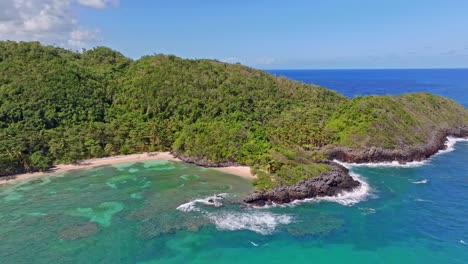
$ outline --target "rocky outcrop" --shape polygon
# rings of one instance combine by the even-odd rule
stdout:
[[[261,206],[268,205],[273,203],[278,204],[283,204],[291,202],[295,200],[300,200],[308,198],[331,196],[335,196],[345,191],[351,191],[360,185],[360,183],[351,177],[348,170],[342,166],[332,163],[332,170],[323,173],[319,176],[314,178],[304,180],[292,186],[279,186],[270,191],[262,192],[255,192],[244,199],[245,203],[257,206]]]
[[[361,150],[357,150],[352,148],[342,147],[338,147],[334,148],[327,153],[330,160],[334,160],[335,159],[343,162],[352,163],[365,163],[388,162],[397,161],[401,163],[424,160],[437,153],[438,151],[446,148],[445,142],[448,136],[461,137],[468,137],[468,126],[462,126],[457,128],[447,129],[441,131],[435,132],[428,143],[413,147],[406,147],[399,149],[386,149],[378,147],[371,147]]]

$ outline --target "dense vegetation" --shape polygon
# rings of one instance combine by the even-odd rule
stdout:
[[[416,94],[405,94],[397,96],[374,96],[358,97],[340,106],[326,125],[327,129],[335,132],[337,144],[358,149],[370,146],[382,147],[388,149],[394,149],[409,146],[417,146],[428,142],[434,132],[446,129],[468,124],[468,117],[467,110],[462,106],[447,98],[436,96],[426,93],[418,93]]]
[[[396,97],[362,97],[351,100],[333,91],[273,76],[264,72],[239,65],[226,64],[211,60],[186,60],[170,55],[146,56],[134,61],[111,49],[100,47],[78,53],[33,42],[0,42],[0,176],[30,171],[45,170],[58,163],[72,163],[86,158],[151,151],[171,151],[213,162],[235,162],[252,166],[259,175],[256,185],[260,188],[268,188],[277,183],[289,185],[308,177],[313,177],[330,168],[322,162],[327,158],[320,149],[335,144],[364,147],[370,144],[394,147],[404,144],[409,145],[424,141],[425,136],[414,132],[427,131],[427,122],[436,128],[468,121],[467,111],[457,104],[447,99],[427,94],[407,95]],[[404,133],[415,128],[411,133]]]

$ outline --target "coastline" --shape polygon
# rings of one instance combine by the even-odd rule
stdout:
[[[451,145],[453,140],[463,140],[468,138],[468,126],[463,126],[447,129],[435,132],[427,142],[418,146],[414,146],[395,149],[387,149],[379,147],[368,147],[364,149],[356,149],[348,147],[336,147],[328,151],[327,154],[330,160],[348,164],[384,164],[393,166],[399,164],[403,165],[410,164],[418,164],[423,163],[438,153],[444,153],[444,151],[450,151]]]
[[[319,177],[311,179],[304,180],[292,186],[280,186],[268,191],[257,191],[248,196],[243,202],[258,207],[299,203],[307,201],[325,200],[337,202],[344,205],[351,205],[365,198],[371,188],[368,183],[361,179],[358,174],[349,171],[350,168],[362,166],[367,167],[416,167],[424,165],[434,156],[447,153],[453,151],[456,143],[459,142],[468,141],[465,130],[463,130],[463,134],[455,135],[451,134],[444,137],[443,144],[437,144],[439,149],[422,160],[415,160],[402,162],[397,160],[389,161],[386,160],[378,162],[373,161],[367,162],[355,163],[345,162],[335,159],[330,162],[335,164],[334,168],[329,172],[322,173]]]
[[[151,153],[146,153],[123,155],[114,156],[84,160],[74,164],[59,164],[47,171],[43,172],[38,172],[19,174],[0,178],[0,186],[11,183],[15,183],[19,181],[31,179],[46,176],[53,174],[64,173],[84,169],[88,169],[103,166],[107,166],[124,163],[132,163],[155,160],[167,160],[179,162],[183,162],[182,160],[176,157],[169,152],[149,152]],[[250,167],[244,166],[227,166],[225,167],[217,167],[212,169],[225,173],[234,175],[248,179],[255,179],[257,176],[250,174]]]

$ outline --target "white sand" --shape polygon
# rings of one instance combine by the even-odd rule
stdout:
[[[63,173],[81,169],[93,168],[94,167],[110,165],[122,163],[128,163],[155,160],[162,160],[181,161],[180,159],[176,158],[168,152],[155,152],[151,153],[136,154],[115,156],[102,158],[83,160],[76,164],[60,164],[54,167],[50,170],[46,172],[40,172],[20,174],[7,177],[4,179],[0,179],[0,185],[7,183],[10,183],[22,180],[44,176],[50,175],[50,173]],[[256,177],[250,173],[250,167],[238,166],[239,167],[234,167],[214,168],[217,170],[227,173],[251,179]]]
[[[247,166],[229,166],[231,167],[227,167],[213,168],[213,169],[226,173],[235,175],[249,179],[254,179],[257,177],[251,173],[251,168]]]

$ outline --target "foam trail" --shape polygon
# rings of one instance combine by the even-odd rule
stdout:
[[[360,208],[358,209],[362,211],[362,213],[360,214],[367,215],[374,214],[376,211],[376,209],[372,208]]]
[[[253,231],[260,234],[265,235],[271,234],[275,230],[278,225],[286,225],[292,222],[293,217],[289,215],[276,214],[267,212],[255,211],[249,212],[230,212],[212,213],[208,214],[209,218],[216,226],[220,230],[227,230],[231,231],[240,230],[248,230]]]
[[[251,241],[250,242],[253,246],[258,247],[259,245]]]
[[[418,198],[417,198],[413,201],[422,202],[428,202],[432,203],[432,201],[424,199]]]
[[[460,244],[461,243],[465,245],[468,245],[464,240],[460,240]]]
[[[418,181],[414,181],[411,183],[418,184],[424,184],[428,183],[428,180],[427,179],[423,179],[423,180]]]

